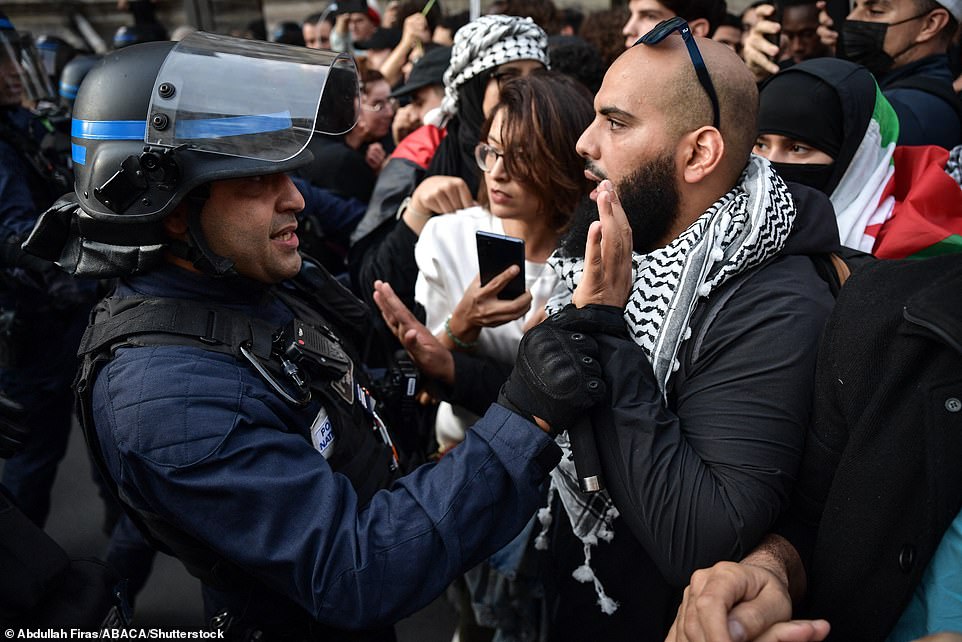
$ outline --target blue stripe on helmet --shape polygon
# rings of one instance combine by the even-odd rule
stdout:
[[[67,99],[72,100],[76,98],[79,89],[79,85],[73,85],[61,82],[60,86],[59,91],[60,96]]]
[[[16,30],[10,19],[4,17],[0,17],[0,29]]]
[[[84,146],[76,144],[72,144],[72,157],[74,164],[79,165],[85,165],[86,155],[86,149]]]
[[[146,121],[89,121],[73,119],[71,129],[71,135],[76,138],[92,140],[144,140],[146,132]]]
[[[183,120],[177,121],[175,137],[179,140],[190,140],[215,138],[263,133],[291,129],[293,125],[288,111],[270,114],[228,117],[211,119]]]

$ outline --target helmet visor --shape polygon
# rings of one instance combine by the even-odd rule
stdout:
[[[173,147],[185,145],[193,149],[260,160],[283,161],[294,157],[304,149],[315,131],[327,134],[343,134],[355,125],[360,104],[357,72],[353,60],[345,54],[241,39],[197,32],[181,40],[168,55],[155,80],[149,109],[145,142]]]
[[[33,101],[46,100],[54,100],[56,95],[53,89],[53,84],[33,39],[29,33],[23,33],[21,39],[22,48],[20,56],[22,75],[27,98]]]
[[[19,105],[23,99],[34,101],[50,98],[54,95],[51,84],[40,61],[32,40],[27,33],[20,34],[12,29],[0,29],[0,106],[8,107]]]

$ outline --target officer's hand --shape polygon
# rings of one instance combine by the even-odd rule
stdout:
[[[819,26],[817,29],[817,34],[822,44],[829,48],[830,52],[828,55],[835,55],[839,35],[834,26],[834,22],[827,12],[827,4],[825,0],[819,0],[816,4],[819,10]]]
[[[760,19],[751,29],[743,44],[742,57],[758,82],[778,72],[780,67],[774,62],[780,51],[780,47],[769,41],[766,36],[781,32],[781,24],[766,19],[774,14],[775,10],[772,5],[761,5],[755,9]]]
[[[606,398],[606,386],[599,361],[599,348],[594,338],[579,328],[581,311],[570,305],[525,333],[520,343],[514,368],[499,397],[499,403],[524,416],[542,420],[554,428],[569,425],[573,417],[577,417]]]
[[[450,352],[411,312],[397,296],[389,284],[378,280],[374,284],[374,300],[380,311],[385,322],[404,347],[419,370],[427,376],[450,385],[454,382],[455,371],[453,358]]]
[[[596,199],[600,220],[592,223],[589,229],[585,252],[583,276],[572,296],[572,302],[579,308],[592,304],[624,308],[631,290],[633,280],[632,267],[632,232],[625,213],[610,181],[605,179],[599,186]]]
[[[13,456],[23,448],[29,435],[28,431],[22,423],[24,412],[23,407],[0,392],[0,459],[6,459]]]

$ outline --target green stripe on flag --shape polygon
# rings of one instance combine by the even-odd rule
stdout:
[[[922,259],[949,254],[962,253],[962,236],[957,234],[953,234],[940,241],[921,250],[907,257],[911,259]]]
[[[897,116],[894,109],[876,84],[876,99],[873,114],[873,120],[879,123],[880,130],[882,137],[881,146],[885,147],[897,141],[899,133],[899,125]]]

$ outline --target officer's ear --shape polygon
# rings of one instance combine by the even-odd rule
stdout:
[[[163,221],[163,227],[166,235],[173,239],[186,240],[187,236],[189,209],[185,202],[181,202]]]

